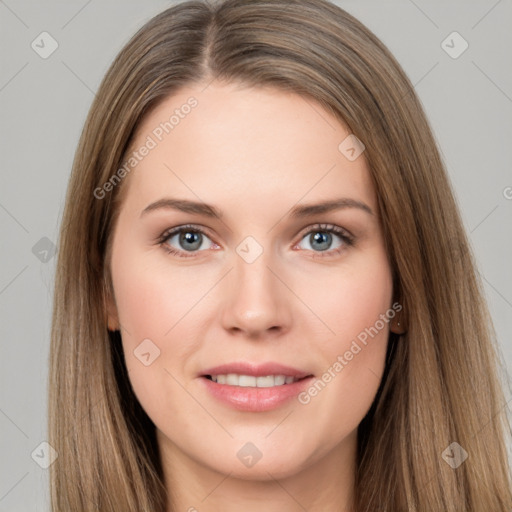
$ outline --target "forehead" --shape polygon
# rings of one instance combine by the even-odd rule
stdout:
[[[125,159],[132,157],[133,166],[128,181],[127,201],[141,209],[148,201],[169,195],[210,202],[231,200],[237,209],[254,206],[254,202],[271,200],[294,204],[302,198],[308,202],[321,198],[349,195],[374,205],[373,187],[363,154],[352,162],[342,150],[346,139],[350,134],[349,130],[319,104],[310,98],[268,87],[244,87],[239,84],[221,84],[213,81],[209,86],[196,84],[185,87],[162,102],[143,120]]]

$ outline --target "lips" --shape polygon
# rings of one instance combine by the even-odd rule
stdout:
[[[198,375],[202,388],[217,401],[240,411],[253,412],[260,412],[269,411],[283,406],[288,403],[308,386],[315,379],[312,374],[296,368],[276,363],[253,364],[246,362],[235,362],[213,367],[205,370]]]

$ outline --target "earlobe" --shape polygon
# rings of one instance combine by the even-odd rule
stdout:
[[[108,316],[107,327],[109,331],[110,331],[114,332],[119,330],[119,326],[118,322],[116,318],[112,318],[109,314]]]
[[[119,322],[117,312],[112,300],[109,300],[107,306],[107,327],[109,331],[118,331],[119,329]]]
[[[390,323],[390,331],[396,334],[403,334],[407,332],[407,327],[405,324],[405,316],[402,311],[393,318]]]
[[[406,311],[407,307],[404,295],[403,294],[399,285],[397,285],[395,289],[393,307],[395,314],[390,321],[390,331],[396,334],[402,335],[406,333],[408,329],[407,315]]]

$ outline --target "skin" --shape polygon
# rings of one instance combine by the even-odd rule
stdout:
[[[372,404],[383,374],[389,329],[398,331],[395,317],[306,405],[294,398],[280,408],[260,413],[239,411],[219,402],[204,390],[199,373],[209,367],[233,361],[278,362],[304,370],[318,378],[349,349],[353,340],[391,307],[393,294],[391,272],[378,217],[377,200],[364,155],[351,162],[337,148],[350,132],[313,100],[269,88],[251,88],[216,82],[185,87],[154,109],[140,126],[131,149],[141,147],[155,128],[193,95],[199,104],[137,164],[122,184],[125,195],[114,231],[111,265],[114,297],[109,306],[109,329],[120,328],[127,369],[137,398],[156,426],[167,486],[174,498],[169,510],[226,511],[319,511],[350,510],[354,480],[358,426]],[[212,204],[223,212],[222,220],[161,208],[140,216],[148,205],[167,196]],[[344,197],[366,203],[373,215],[353,206],[297,220],[287,216],[291,207]],[[207,232],[199,249],[188,252],[177,234],[160,245],[158,239],[166,230],[191,223]],[[317,223],[336,225],[352,233],[355,245],[348,245],[336,234],[322,244],[313,239],[314,233],[327,233]],[[151,339],[161,354],[147,367],[133,353],[143,339]],[[264,252],[250,264],[235,250],[248,235],[255,239]],[[249,441],[261,451],[263,457],[250,468],[241,463],[236,453]],[[165,244],[191,257],[180,257],[164,251]]]

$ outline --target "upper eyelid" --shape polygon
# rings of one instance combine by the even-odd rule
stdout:
[[[336,234],[341,234],[335,232],[340,232],[351,238],[355,237],[350,231],[343,227],[328,223],[315,223],[299,231],[296,236],[304,234],[308,234],[310,232],[315,230],[320,231],[332,231]]]
[[[208,229],[201,226],[195,225],[190,225],[186,225],[178,226],[164,230],[162,234],[158,238],[159,240],[166,239],[179,233],[186,230],[199,232],[208,236],[211,238],[211,236]]]

